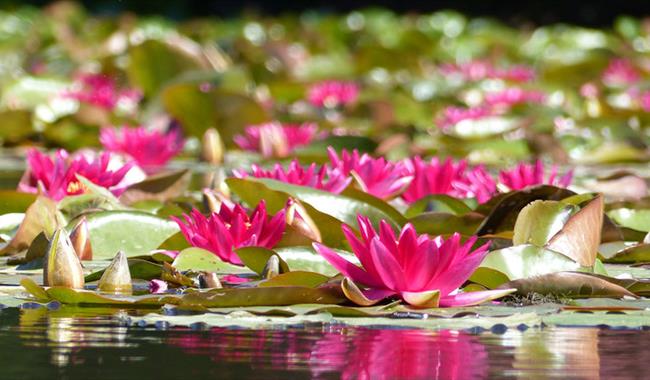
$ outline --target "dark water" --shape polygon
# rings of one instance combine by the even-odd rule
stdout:
[[[521,378],[640,379],[648,376],[647,366],[650,361],[650,331],[616,330],[589,328],[551,328],[520,330],[512,329],[477,334],[464,331],[432,331],[409,329],[389,329],[355,328],[318,324],[271,330],[253,330],[229,328],[158,328],[130,326],[123,319],[105,316],[69,316],[42,308],[29,310],[5,309],[0,312],[0,379],[11,379],[294,379],[311,378],[334,379],[454,379]]]

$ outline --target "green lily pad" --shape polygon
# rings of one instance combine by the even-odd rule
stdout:
[[[650,209],[641,209],[619,208],[607,212],[607,215],[618,224],[624,227],[628,227],[638,231],[650,232]]]
[[[558,201],[546,201],[538,200],[531,203],[522,209],[518,216],[514,228],[513,241],[513,245],[530,244],[538,246],[544,246],[555,235],[560,231],[576,208]]]
[[[172,264],[173,267],[180,271],[184,271],[188,270],[229,273],[233,273],[242,272],[243,268],[223,261],[215,254],[207,250],[195,247],[183,249],[174,260]]]
[[[197,292],[189,293],[183,296],[181,306],[199,306],[211,308],[218,307],[259,306],[280,306],[304,303],[338,304],[347,301],[338,287],[314,288],[295,286],[281,286],[277,287],[243,288],[218,289],[206,292]]]
[[[128,260],[129,271],[131,278],[135,279],[152,280],[150,279],[160,278],[162,271],[162,265],[146,260],[132,258]],[[99,280],[102,276],[105,270],[105,268],[90,274],[85,277],[85,282],[90,282]],[[107,267],[110,262],[106,262]]]
[[[484,259],[479,268],[487,268],[502,273],[507,279],[512,280],[523,279],[555,272],[568,271],[573,271],[581,269],[580,265],[566,256],[556,252],[532,245],[525,244],[490,252]],[[476,276],[472,276],[470,280],[477,283],[488,286],[480,281]]]
[[[514,280],[502,285],[501,288],[516,288],[518,294],[525,295],[532,293],[536,293],[544,295],[555,295],[564,297],[579,298],[604,297],[611,298],[621,298],[625,296],[634,296],[634,294],[626,288],[612,282],[605,276],[596,276],[588,273],[572,272],[558,272]]]
[[[179,231],[178,226],[173,222],[147,213],[135,211],[102,211],[86,215],[90,239],[93,250],[93,259],[111,259],[117,251],[121,250],[128,256],[134,256],[146,254],[157,248],[170,237]]]
[[[459,216],[471,212],[472,210],[465,202],[445,194],[436,194],[427,196],[411,204],[404,214],[408,218],[413,218],[425,212],[435,212],[450,213]]]
[[[266,264],[271,257],[275,255],[280,259],[280,273],[284,273],[289,271],[289,268],[286,262],[274,251],[263,247],[242,247],[235,250],[235,251],[246,267],[247,267],[259,275],[262,275]]]
[[[270,279],[264,281],[259,284],[259,287],[298,286],[312,288],[316,288],[329,280],[329,277],[315,272],[299,271],[293,271],[291,272],[283,273]]]

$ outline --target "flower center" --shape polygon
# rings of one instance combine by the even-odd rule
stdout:
[[[88,189],[85,185],[78,181],[73,181],[68,184],[66,191],[67,194],[69,194],[73,195],[85,193]]]

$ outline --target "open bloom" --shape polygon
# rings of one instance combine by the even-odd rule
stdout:
[[[462,305],[483,301],[485,297],[496,292],[454,293],[471,275],[480,264],[488,252],[489,242],[474,250],[471,249],[478,238],[472,237],[462,244],[460,235],[456,233],[446,240],[439,236],[432,238],[426,234],[418,235],[410,223],[406,224],[397,237],[387,222],[381,220],[379,232],[375,230],[367,217],[359,215],[358,220],[361,239],[357,237],[350,227],[345,224],[342,228],[345,236],[362,267],[355,265],[331,249],[319,243],[313,243],[314,249],[347,278],[366,287],[361,293],[368,301],[375,302],[391,296],[397,295],[408,303],[417,306],[430,306],[428,296],[434,297],[441,306]]]
[[[334,108],[347,105],[355,102],[359,95],[359,88],[357,84],[353,82],[339,81],[324,81],[311,86],[308,91],[308,100],[313,106],[320,107]]]
[[[496,191],[496,183],[483,166],[468,169],[466,161],[462,160],[456,163],[449,159],[442,162],[435,156],[428,162],[417,156],[404,161],[407,172],[413,175],[413,181],[401,196],[408,203],[412,203],[426,196],[436,194],[444,194],[460,198],[476,197],[480,203],[487,202]]]
[[[522,65],[515,65],[503,68],[496,67],[488,61],[484,60],[474,60],[469,62],[458,64],[446,64],[441,67],[441,72],[445,75],[455,75],[460,76],[466,81],[475,81],[487,79],[500,79],[515,82],[527,82],[535,79],[535,71],[530,67]]]
[[[124,102],[137,103],[140,99],[141,95],[139,91],[131,89],[123,90],[119,90],[113,78],[102,74],[90,74],[86,73],[79,75],[75,84],[75,88],[64,93],[63,95],[70,98],[76,99],[81,102],[86,103],[109,110],[113,110],[120,102]]]
[[[361,155],[356,149],[351,152],[343,149],[340,159],[337,153],[332,147],[328,147],[328,153],[332,167],[337,168],[345,175],[352,175],[357,182],[361,190],[382,199],[388,199],[393,197],[400,193],[412,180],[413,176],[408,174],[402,162],[393,163],[382,157],[378,158],[374,158],[365,153]]]
[[[113,166],[111,154],[105,152],[94,158],[82,155],[78,155],[71,158],[66,150],[58,150],[53,158],[35,149],[31,149],[27,154],[27,162],[28,168],[18,186],[18,190],[23,192],[34,193],[41,191],[45,195],[55,200],[59,200],[69,195],[76,195],[84,193],[87,188],[78,180],[77,175],[83,176],[91,182],[99,186],[109,189],[114,195],[119,196],[124,190],[127,185],[124,180],[128,172],[133,168],[134,164],[129,162],[115,169],[109,167]]]
[[[464,108],[452,106],[445,108],[442,112],[442,116],[437,120],[437,124],[440,128],[445,129],[449,128],[465,120],[476,120],[495,115],[496,113],[491,107],[481,106],[470,108]]]
[[[544,165],[541,160],[537,160],[534,164],[521,163],[512,169],[499,171],[499,182],[509,190],[520,190],[528,187],[545,184],[561,187],[568,187],[572,180],[573,171],[570,171],[560,177],[557,176],[557,168],[554,164],[551,168],[549,175],[545,179],[545,170]]]
[[[618,58],[610,60],[608,67],[602,72],[602,82],[609,86],[623,87],[635,84],[641,79],[639,72],[633,64],[627,59]]]
[[[212,252],[222,260],[233,264],[242,265],[241,260],[234,251],[237,247],[256,246],[268,248],[273,248],[280,240],[285,228],[285,211],[282,210],[272,217],[268,217],[264,201],[261,201],[255,209],[249,215],[241,205],[237,204],[230,206],[226,202],[222,203],[220,209],[207,217],[194,208],[189,215],[183,214],[184,221],[176,217],[171,218],[177,223],[186,239],[192,246],[201,248]]]
[[[292,153],[296,148],[307,145],[317,137],[318,129],[317,125],[313,123],[307,123],[300,125],[287,125],[276,122],[272,122],[264,124],[251,126],[246,127],[244,135],[238,135],[234,137],[234,142],[241,148],[246,150],[259,152],[265,157],[285,157]]]
[[[279,164],[275,164],[272,169],[267,170],[256,164],[252,165],[252,171],[249,173],[243,171],[235,170],[234,175],[239,178],[244,178],[250,175],[257,178],[268,178],[295,185],[311,187],[337,194],[343,191],[350,183],[351,179],[343,174],[338,168],[331,169],[326,166],[318,166],[313,163],[306,168],[302,167],[297,160],[293,160],[286,169]]]
[[[132,128],[126,127],[124,128],[102,128],[99,139],[101,143],[107,150],[118,153],[125,154],[133,158],[138,165],[143,168],[146,172],[151,173],[156,171],[163,166],[183,149],[184,142],[179,129],[172,129],[166,133],[155,130],[149,130],[145,127]]]
[[[545,99],[545,95],[543,92],[534,90],[527,90],[517,87],[513,87],[497,92],[490,92],[485,95],[485,103],[494,107],[510,107],[521,104],[528,103],[543,103]]]

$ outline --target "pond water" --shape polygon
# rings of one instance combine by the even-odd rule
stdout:
[[[403,379],[564,378],[596,379],[641,378],[650,357],[650,331],[585,328],[565,328],[495,329],[488,331],[432,331],[412,329],[358,328],[327,324],[311,324],[279,329],[257,330],[235,328],[171,327],[161,324],[156,327],[141,327],[130,323],[123,317],[63,313],[59,310],[6,308],[0,312],[0,366],[3,379],[91,379],[95,378],[116,379],[204,379],[208,378],[257,379],[343,378],[350,379]]]

